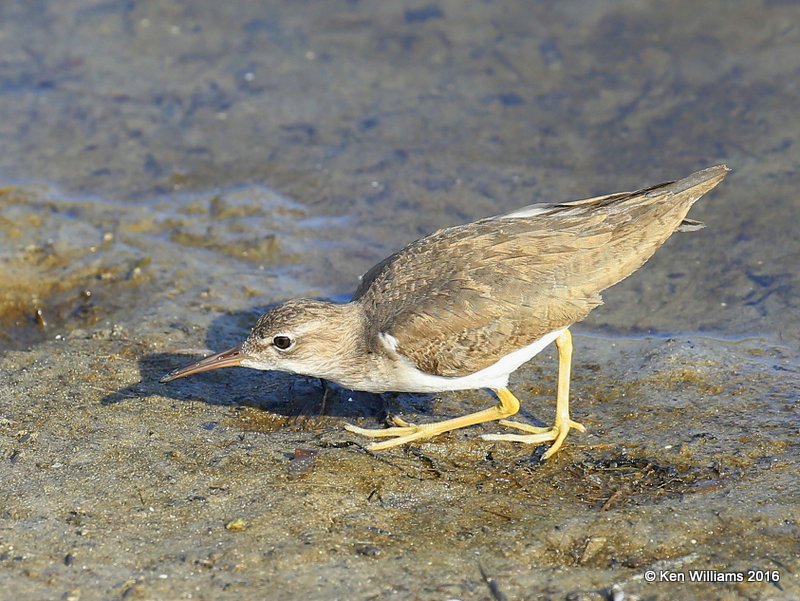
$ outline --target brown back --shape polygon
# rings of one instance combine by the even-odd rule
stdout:
[[[697,222],[683,222],[692,204],[724,178],[728,168],[719,165],[680,180],[637,191],[563,203],[530,206],[512,213],[442,230],[417,241],[374,267],[364,277],[354,297],[364,308],[374,331],[370,333],[375,340],[380,332],[389,333],[399,341],[397,351],[412,360],[419,369],[431,374],[454,377],[468,375],[491,365],[509,353],[532,343],[548,333],[575,324],[602,302],[600,292],[628,276],[642,266],[681,224],[694,228]]]

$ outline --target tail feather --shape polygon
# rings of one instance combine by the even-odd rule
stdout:
[[[684,218],[679,226],[676,231],[681,232],[691,232],[700,230],[706,227],[704,223],[693,219],[688,218]]]
[[[675,181],[667,187],[674,194],[679,194],[686,191],[691,190],[693,195],[700,197],[720,183],[730,171],[726,164],[722,164],[699,171],[685,178]]]

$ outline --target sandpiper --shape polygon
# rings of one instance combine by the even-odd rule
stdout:
[[[370,450],[383,450],[467,426],[495,420],[524,434],[484,434],[482,439],[537,444],[553,441],[543,460],[557,453],[570,429],[586,430],[569,416],[569,393],[572,344],[569,328],[602,303],[600,292],[634,273],[677,230],[696,230],[704,224],[685,218],[693,203],[723,180],[729,169],[723,164],[694,173],[687,178],[643,189],[569,202],[531,205],[509,213],[438,231],[415,242],[375,266],[363,276],[351,302],[343,304],[307,299],[290,300],[263,314],[243,344],[167,374],[162,382],[209,370],[238,365],[263,370],[281,370],[333,381],[349,389],[373,392],[436,392],[483,388],[494,390],[500,403],[490,408],[442,422],[414,425],[394,416],[391,428],[367,429],[347,424],[344,428],[359,435],[390,439],[369,446]],[[551,428],[541,428],[505,419],[517,413],[521,404],[508,388],[509,375],[554,341],[557,347],[559,362],[555,421]]]

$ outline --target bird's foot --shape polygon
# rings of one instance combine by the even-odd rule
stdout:
[[[559,450],[570,430],[575,429],[583,433],[587,429],[581,424],[570,419],[565,419],[557,419],[551,428],[534,427],[526,424],[509,420],[499,420],[499,424],[517,429],[529,433],[524,435],[514,434],[487,434],[480,436],[484,440],[514,442],[520,442],[526,444],[539,444],[550,441],[554,441],[550,448],[542,455],[542,460],[546,460]]]
[[[393,427],[382,429],[366,429],[347,424],[345,427],[348,431],[368,437],[396,437],[391,440],[373,444],[366,448],[371,451],[378,451],[402,445],[416,440],[431,438],[443,433],[488,421],[492,421],[513,415],[518,409],[519,403],[507,389],[500,389],[503,391],[498,394],[500,403],[496,406],[466,415],[438,422],[416,425],[408,423],[397,417],[392,418]]]
[[[369,445],[367,449],[371,451],[378,451],[402,445],[418,439],[432,437],[439,433],[434,426],[437,424],[427,424],[417,425],[407,422],[399,417],[393,415],[389,421],[395,425],[387,428],[375,429],[363,428],[349,424],[345,424],[344,428],[348,431],[363,436],[376,438],[383,437],[396,437],[391,440],[386,441]]]
[[[417,430],[417,426],[408,422],[397,416],[392,416],[389,418],[394,427],[374,429],[363,428],[350,424],[345,424],[344,428],[348,431],[364,436],[371,437],[384,437],[399,436],[411,433]]]

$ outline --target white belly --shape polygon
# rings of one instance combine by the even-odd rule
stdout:
[[[409,361],[403,358],[395,363],[394,378],[387,390],[398,392],[433,392],[487,388],[496,389],[506,387],[510,374],[537,354],[556,339],[566,329],[562,329],[550,333],[531,344],[508,354],[494,364],[470,375],[458,377],[446,377],[428,374],[418,369]]]

